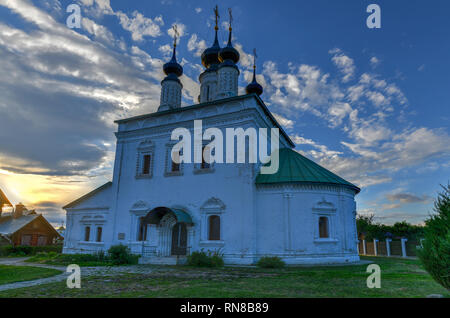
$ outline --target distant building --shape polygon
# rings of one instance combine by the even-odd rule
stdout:
[[[20,245],[31,246],[44,246],[53,244],[59,239],[63,238],[50,223],[44,218],[42,214],[37,214],[35,210],[28,210],[23,204],[19,203],[10,212],[4,212],[2,208],[4,206],[12,206],[12,205],[3,192],[0,189],[0,245],[10,244],[14,246]]]

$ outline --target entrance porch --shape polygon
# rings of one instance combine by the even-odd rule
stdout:
[[[157,239],[156,244],[152,244],[148,241],[142,241],[140,264],[167,264],[172,265],[185,263],[190,252],[191,245],[193,240],[193,224],[191,216],[187,213],[178,209],[172,209],[164,207],[160,207],[150,211],[143,219],[143,224],[146,228],[152,224],[156,230]]]

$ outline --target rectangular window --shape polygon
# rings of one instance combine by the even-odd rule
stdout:
[[[181,163],[176,163],[172,158],[171,161],[171,172],[180,172],[181,170]],[[179,162],[180,162],[180,158],[183,154],[181,149],[180,151],[177,158],[173,158],[175,159]],[[169,155],[171,156],[172,153],[170,151]],[[175,157],[178,154],[174,154]]]
[[[84,241],[86,242],[90,241],[90,227],[88,226],[86,227],[85,228],[84,237]]]
[[[144,175],[148,175],[150,174],[151,160],[151,155],[145,155],[143,156],[142,173]]]
[[[43,246],[47,245],[47,236],[41,235],[39,235],[37,243],[37,246]]]
[[[319,237],[322,238],[329,238],[329,227],[328,218],[326,217],[320,217],[319,220]]]
[[[102,242],[102,227],[98,227],[97,230],[96,242]]]
[[[201,168],[202,170],[206,169],[210,169],[211,167],[210,163],[206,162],[205,157],[205,150],[206,146],[203,146],[202,151],[202,161]]]
[[[172,161],[171,172],[179,172],[180,170],[180,164],[176,163]]]
[[[139,220],[139,226],[138,241],[146,241],[147,239],[147,225],[144,221],[144,217],[140,217]]]
[[[26,246],[31,246],[32,235],[22,235],[21,241],[21,245]]]
[[[214,215],[209,217],[209,234],[208,239],[211,241],[219,241],[220,239],[220,216]]]

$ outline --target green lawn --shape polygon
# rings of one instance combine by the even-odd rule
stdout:
[[[68,289],[65,282],[55,283],[27,288],[0,292],[0,297],[425,297],[430,294],[441,294],[450,298],[450,293],[433,281],[429,274],[425,272],[417,260],[390,259],[386,258],[363,257],[380,265],[382,272],[381,289],[367,289],[366,280],[369,275],[366,271],[367,265],[322,267],[290,267],[283,269],[233,268],[215,269],[203,269],[184,267],[169,267],[153,266],[154,272],[150,274],[124,274],[113,277],[92,277],[82,278],[82,288],[78,290],[74,289]]]
[[[34,267],[22,266],[14,266],[0,265],[0,285],[12,283],[17,282],[26,281],[49,277],[60,274],[61,271],[50,269]]]

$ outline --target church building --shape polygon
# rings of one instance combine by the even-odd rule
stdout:
[[[166,76],[162,82],[160,105],[157,112],[116,121],[118,125],[115,161],[112,181],[65,206],[67,214],[64,248],[64,253],[91,253],[108,250],[112,245],[122,244],[128,246],[134,254],[140,254],[140,263],[163,264],[177,264],[185,262],[187,255],[195,251],[210,251],[222,254],[226,264],[254,264],[263,256],[278,256],[288,264],[325,264],[355,262],[359,261],[357,249],[356,210],[355,196],[360,192],[359,188],[293,150],[295,145],[271,113],[261,98],[263,89],[256,79],[256,61],[252,82],[247,86],[245,95],[238,95],[239,62],[241,54],[233,47],[231,18],[227,45],[221,49],[218,39],[218,14],[216,14],[215,39],[212,47],[205,50],[201,57],[205,71],[199,76],[200,88],[199,104],[181,107],[183,67],[177,62],[175,41],[172,59],[162,67]],[[181,126],[194,133],[194,122],[202,119],[203,129],[216,128],[224,132],[227,128],[279,129],[279,167],[275,174],[261,174],[261,163],[210,163],[204,160],[199,163],[177,162],[172,157],[172,149],[177,142],[171,139],[172,132]]]

